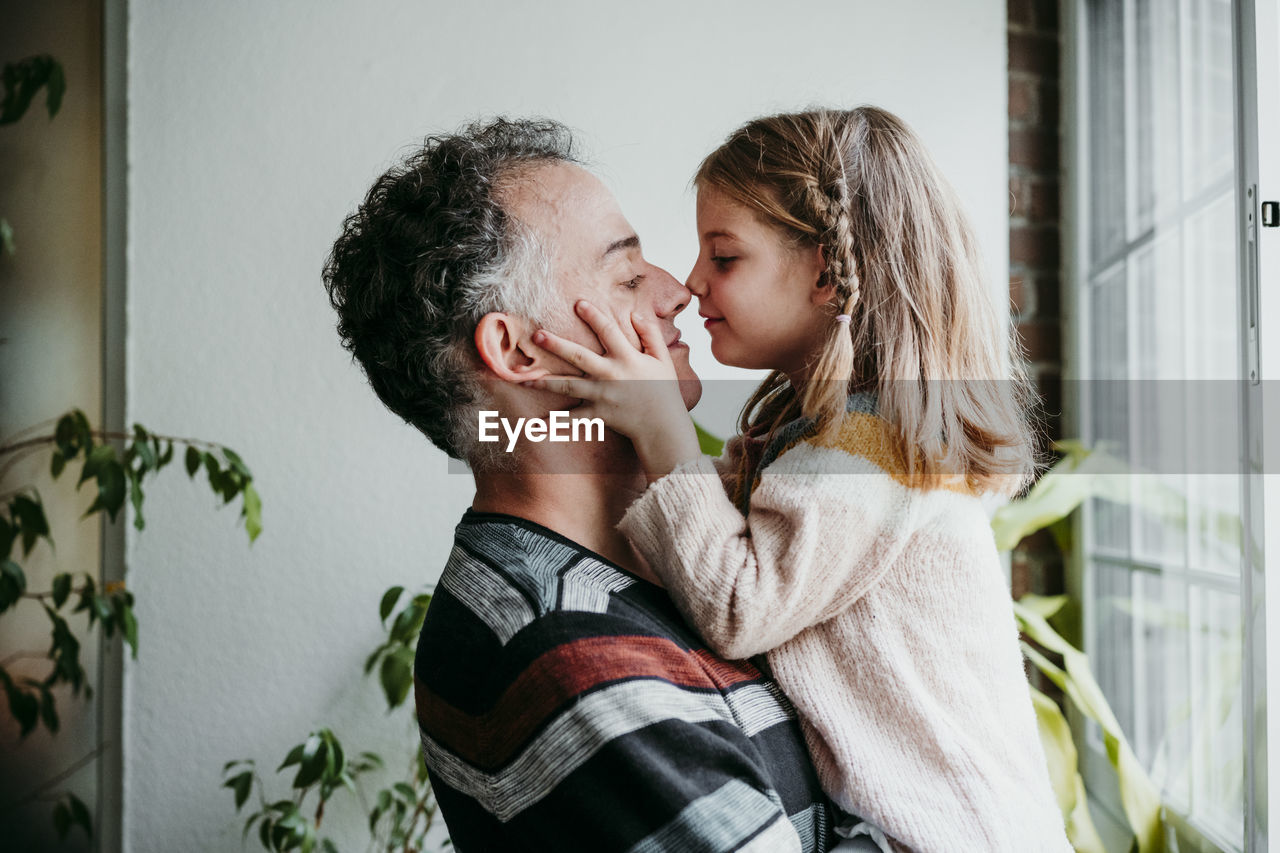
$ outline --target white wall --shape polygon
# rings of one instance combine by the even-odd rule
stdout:
[[[482,114],[547,114],[575,127],[645,242],[649,257],[683,277],[696,254],[689,178],[698,160],[738,124],[756,114],[817,104],[887,106],[915,124],[953,180],[976,221],[998,293],[1007,279],[1005,10],[1003,2],[648,3],[222,2],[132,0],[129,39],[129,418],[175,433],[213,438],[239,449],[259,479],[267,530],[251,550],[231,508],[216,514],[212,498],[177,474],[155,488],[147,533],[130,541],[129,566],[143,632],[141,655],[126,679],[125,848],[136,851],[183,850],[231,850],[240,844],[229,792],[218,787],[222,762],[251,755],[270,768],[312,727],[328,723],[352,746],[409,754],[415,744],[407,714],[387,721],[375,684],[360,680],[361,661],[380,639],[375,607],[386,586],[434,581],[447,554],[453,525],[471,498],[469,477],[447,474],[445,457],[382,408],[340,346],[318,273],[332,239],[373,178],[419,138]],[[692,311],[683,326],[698,368],[707,376],[737,375],[715,365],[696,317]],[[326,816],[325,827],[337,831],[341,809]],[[360,845],[358,821],[343,838]]]

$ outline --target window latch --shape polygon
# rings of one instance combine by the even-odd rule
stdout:
[[[1261,223],[1263,227],[1280,227],[1280,202],[1276,201],[1266,201],[1261,203]]]

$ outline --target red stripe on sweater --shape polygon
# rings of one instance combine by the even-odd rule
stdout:
[[[415,695],[420,725],[428,734],[473,766],[490,769],[499,767],[515,755],[538,729],[573,698],[605,684],[636,679],[659,679],[684,688],[719,690],[763,678],[758,669],[746,661],[724,662],[704,650],[688,651],[667,639],[644,636],[607,636],[582,639],[555,647],[537,658],[503,693],[493,708],[481,715],[471,715],[446,702],[415,680]]]

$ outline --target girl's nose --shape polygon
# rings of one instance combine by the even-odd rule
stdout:
[[[706,290],[698,274],[698,267],[696,263],[694,267],[690,272],[685,283],[686,289],[695,296],[702,299],[706,292]]]

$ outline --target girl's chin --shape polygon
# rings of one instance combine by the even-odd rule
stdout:
[[[759,369],[760,365],[756,364],[749,354],[735,347],[724,344],[718,344],[713,340],[711,347],[711,352],[716,361],[724,365],[747,369]]]

